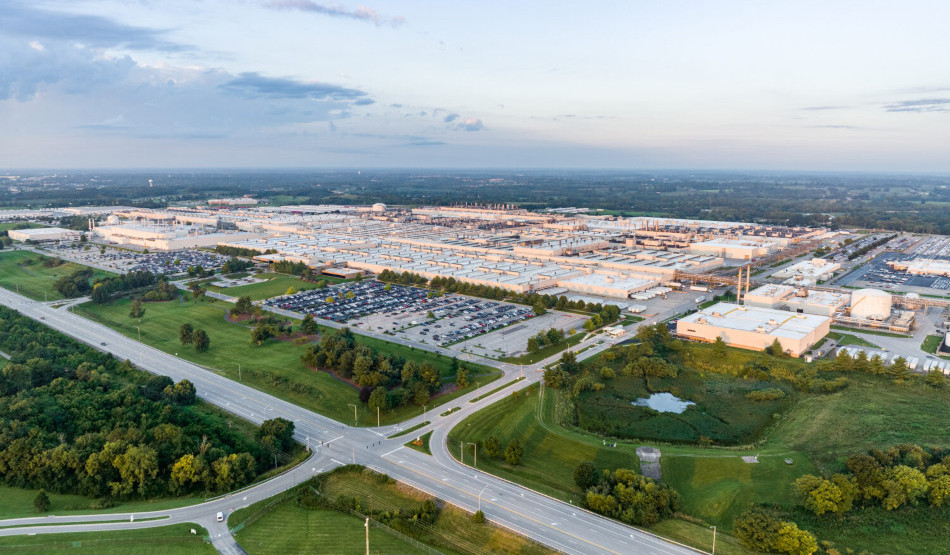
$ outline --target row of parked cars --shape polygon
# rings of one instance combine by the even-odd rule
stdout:
[[[473,305],[463,310],[461,314],[467,323],[456,328],[454,322],[448,324],[455,329],[434,333],[432,339],[444,346],[490,332],[517,322],[527,320],[535,316],[533,309],[504,303],[475,301]],[[424,334],[429,330],[423,329]]]
[[[398,314],[423,309],[432,310],[451,302],[447,297],[431,297],[429,291],[412,287],[393,284],[386,291],[386,284],[376,281],[362,281],[346,283],[326,289],[304,291],[291,295],[273,298],[265,301],[267,305],[342,323],[365,316],[379,313]]]

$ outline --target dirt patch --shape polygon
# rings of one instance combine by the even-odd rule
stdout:
[[[226,316],[226,320],[233,323],[241,323],[256,319],[253,314],[233,314],[229,311]]]
[[[273,338],[277,341],[286,342],[293,342],[296,340],[303,338],[306,343],[313,343],[317,342],[320,338],[320,334],[315,334],[307,335],[302,332],[297,332],[290,334],[283,334]]]

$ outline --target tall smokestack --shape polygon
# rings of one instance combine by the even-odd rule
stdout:
[[[750,286],[751,267],[751,263],[747,266],[746,273],[746,284],[745,295],[748,295]]]
[[[738,274],[737,291],[737,296],[736,303],[741,305],[742,293],[742,268],[740,265]]]

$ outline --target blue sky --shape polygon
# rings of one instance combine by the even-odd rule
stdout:
[[[342,0],[0,0],[0,167],[561,167],[845,170],[950,172],[950,2],[724,1],[503,2],[387,1],[363,4]]]

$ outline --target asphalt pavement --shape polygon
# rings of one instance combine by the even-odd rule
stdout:
[[[314,450],[307,462],[269,481],[226,497],[189,507],[136,514],[134,523],[129,514],[53,517],[0,521],[0,535],[89,531],[153,527],[179,522],[194,522],[208,528],[216,547],[223,553],[239,553],[240,549],[229,535],[226,526],[213,520],[216,513],[230,511],[272,496],[313,475],[353,461],[376,470],[462,508],[473,511],[480,505],[487,519],[562,552],[579,554],[600,553],[616,554],[637,553],[677,554],[697,551],[470,468],[454,460],[444,445],[449,429],[464,418],[513,392],[537,382],[542,374],[537,370],[557,357],[524,367],[525,379],[474,403],[468,401],[484,393],[483,387],[439,407],[440,413],[457,406],[461,409],[444,418],[431,411],[425,416],[433,423],[419,430],[418,435],[433,430],[433,457],[403,447],[409,436],[387,439],[387,435],[423,422],[423,414],[399,425],[376,428],[354,428],[302,408],[135,341],[115,331],[67,311],[0,289],[0,302],[70,336],[153,373],[170,376],[175,381],[187,378],[195,384],[199,397],[253,423],[281,416],[295,423],[296,438]],[[582,358],[597,354],[619,340],[598,335],[578,345],[577,351],[589,346]],[[491,387],[511,381],[521,375],[521,366],[486,361],[502,368],[506,376]],[[144,522],[140,519],[168,517]],[[123,522],[93,522],[119,519]]]

